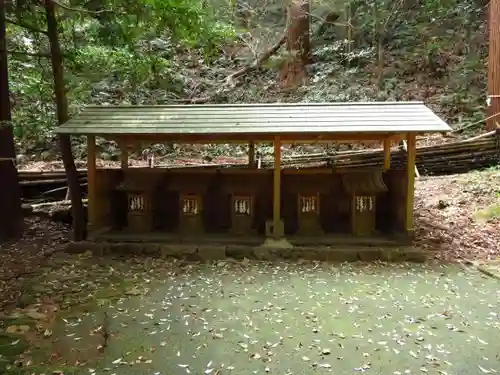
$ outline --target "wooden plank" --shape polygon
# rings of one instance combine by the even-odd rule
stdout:
[[[251,141],[258,142],[272,142],[277,136],[280,137],[281,144],[294,143],[299,143],[303,144],[310,143],[353,142],[360,141],[382,141],[390,136],[393,139],[401,138],[400,133],[384,133],[284,133],[272,133],[250,134],[246,133],[236,134],[211,134],[201,135],[181,134],[177,135],[159,134],[126,134],[118,135],[102,134],[101,136],[116,141],[122,139],[131,144],[143,142],[156,142],[160,143],[164,142],[187,143],[191,144],[222,143],[234,143],[247,144]]]
[[[318,168],[311,168],[307,169],[303,168],[299,169],[300,168],[294,169],[283,169],[283,173],[289,175],[299,175],[297,174],[304,175],[308,175],[313,174],[311,175],[326,174],[332,174],[334,169],[330,168],[326,168],[320,167]]]
[[[223,168],[217,169],[218,174],[219,173],[225,175],[257,175],[270,174],[272,170],[266,169],[249,168],[243,165],[240,167]]]

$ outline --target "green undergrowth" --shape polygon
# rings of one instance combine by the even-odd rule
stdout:
[[[500,219],[500,203],[494,203],[485,209],[478,212],[476,212],[474,216],[477,221],[487,221],[496,219]],[[499,197],[499,202],[500,200],[500,195]]]

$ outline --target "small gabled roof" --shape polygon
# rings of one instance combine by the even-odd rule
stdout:
[[[422,102],[353,102],[349,103],[289,103],[255,104],[176,105],[100,106],[88,106],[79,114],[56,129],[56,133],[74,135],[148,135],[159,134],[172,136],[219,135],[288,134],[361,133],[447,132],[452,129]]]

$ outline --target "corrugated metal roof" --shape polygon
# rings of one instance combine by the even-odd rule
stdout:
[[[132,106],[88,106],[78,115],[56,129],[56,133],[93,135],[158,134],[182,135],[211,134],[257,134],[310,133],[342,133],[363,132],[367,133],[408,132],[446,132],[452,130],[449,126],[421,102],[357,102],[352,103],[299,103],[192,105]]]

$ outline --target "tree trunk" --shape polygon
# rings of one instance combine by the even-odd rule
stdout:
[[[489,1],[489,20],[488,24],[489,28],[489,48],[488,71],[488,102],[489,106],[488,111],[488,117],[492,117],[486,123],[485,129],[488,131],[495,130],[500,122],[500,68],[499,64],[500,56],[500,0]]]
[[[63,64],[62,56],[60,48],[54,2],[51,0],[45,0],[45,4],[47,23],[47,28],[51,54],[51,60],[53,72],[54,86],[58,123],[62,124],[68,121],[69,117],[67,99],[65,91]],[[73,240],[80,241],[84,239],[86,235],[86,226],[82,198],[82,191],[78,179],[78,174],[73,157],[70,137],[66,135],[59,135],[59,142],[69,190],[72,209]]]
[[[310,7],[309,0],[293,0],[292,4],[288,7],[287,14],[287,24],[286,45],[288,54],[287,59],[283,65],[280,74],[280,80],[283,86],[288,87],[293,87],[305,83],[307,79],[307,72],[306,67],[311,61],[310,32]]]
[[[17,238],[21,235],[23,226],[23,217],[21,205],[21,197],[16,164],[16,160],[13,131],[11,120],[11,109],[9,92],[8,69],[6,38],[6,0],[0,0],[0,177],[0,205],[1,209],[0,218],[0,242]]]

